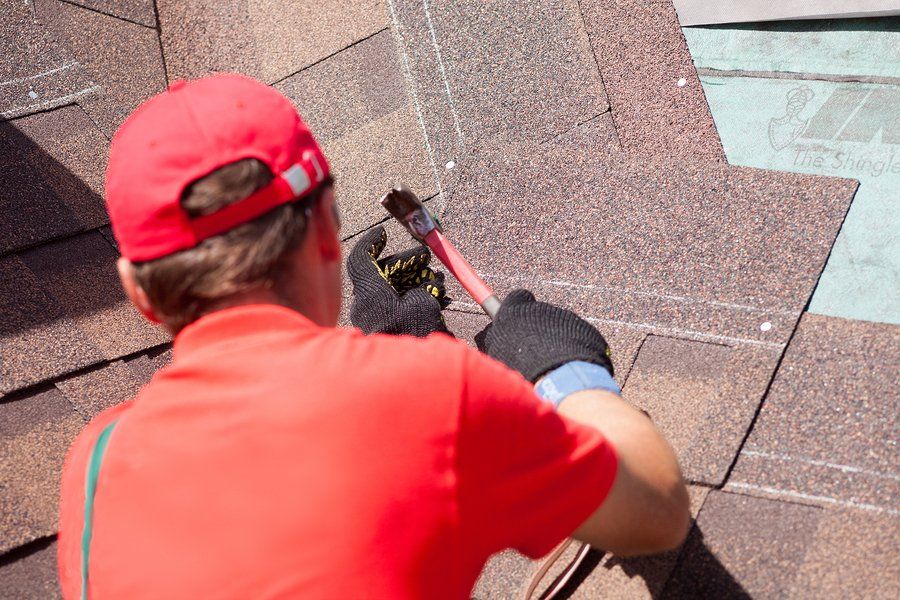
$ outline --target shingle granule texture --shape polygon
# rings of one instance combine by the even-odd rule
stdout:
[[[666,328],[669,335],[723,340],[729,338],[774,345],[785,343],[817,280],[857,186],[853,181],[725,166],[655,163],[570,148],[523,148],[509,144],[498,152],[481,154],[458,180],[443,223],[460,250],[501,294],[514,287],[529,287],[545,300],[565,303],[586,317],[644,328]]]
[[[552,138],[607,111],[609,107],[603,85],[578,8],[576,0],[534,0],[527,2],[463,2],[432,0],[426,4],[411,0],[394,0],[399,35],[408,62],[437,165],[441,170],[451,160],[461,163],[484,142],[492,139],[521,140],[538,143]]]
[[[36,0],[35,6],[38,17],[61,44],[61,51],[80,63],[100,89],[95,95],[78,100],[110,138],[123,120],[144,100],[166,88],[166,77],[159,42],[155,30],[57,0]]]
[[[196,78],[215,71],[236,71],[272,83],[299,71],[387,27],[389,22],[386,5],[378,0],[297,2],[288,5],[272,0],[236,0],[184,2],[180,0],[158,0],[157,5],[168,72],[171,79]]]
[[[25,398],[0,404],[0,436],[4,440],[0,447],[0,512],[0,553],[36,539],[54,534],[57,526],[57,495],[64,456],[71,442],[85,423],[58,390],[52,388]]]
[[[896,598],[900,593],[900,521],[897,517],[866,511],[827,510],[795,504],[715,491],[707,499],[687,542],[678,566],[662,597],[675,599],[690,598]]]
[[[900,326],[805,314],[789,347],[755,425],[728,483],[729,489],[787,500],[817,503],[827,507],[836,503],[869,505],[885,510],[900,510],[900,455],[897,451],[898,431],[897,397],[900,378]]]
[[[172,352],[168,346],[155,348],[135,356],[126,359],[126,365],[142,385],[148,383],[156,372],[171,362]]]
[[[425,199],[436,191],[435,181],[421,130],[417,123],[414,109],[404,85],[402,66],[390,32],[385,31],[363,41],[325,62],[311,67],[274,86],[294,102],[316,136],[323,145],[337,180],[336,191],[342,214],[342,234],[347,235],[361,230],[388,215],[378,203],[379,196],[403,181]]]
[[[80,368],[102,360],[100,349],[66,316],[64,307],[44,290],[38,277],[16,256],[0,258],[0,313],[3,317],[0,321],[0,393],[4,394]]]
[[[650,335],[642,346],[624,389],[624,398],[648,412],[678,454],[683,473],[688,480],[717,485],[723,483],[726,474],[752,420],[779,357],[781,350],[748,344],[724,345]]]
[[[80,5],[104,13],[150,27],[156,27],[156,18],[153,0],[65,0],[72,3]]]
[[[0,590],[3,597],[11,599],[28,599],[53,600],[61,597],[57,579],[57,561],[56,557],[57,547],[55,542],[47,543],[38,542],[40,548],[22,557],[14,556],[3,557],[7,560],[0,561]]]
[[[606,86],[618,135],[624,149],[635,154],[725,163],[725,156],[702,88],[674,9],[670,2],[638,0],[579,0],[596,58]]]
[[[0,178],[3,182],[0,192],[0,254],[104,224],[108,219],[101,199],[103,173],[105,169],[107,139],[78,106],[69,106],[5,122],[0,121]]]
[[[40,280],[45,291],[63,307],[64,313],[107,359],[115,359],[169,341],[169,335],[143,318],[126,298],[119,282],[115,264],[117,254],[100,232],[94,231],[37,248],[21,254],[21,260]]]
[[[0,56],[0,93],[0,120],[21,116],[70,103],[76,99],[94,93],[96,87],[78,63],[63,55],[55,42],[42,26],[33,21],[31,4],[18,0],[0,0]]]
[[[72,376],[56,382],[56,386],[82,417],[88,421],[105,409],[135,397],[143,383],[140,377],[122,361],[115,361],[95,369]]]

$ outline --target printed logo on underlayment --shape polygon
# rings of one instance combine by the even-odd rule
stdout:
[[[787,147],[799,137],[807,127],[809,120],[800,119],[799,115],[804,109],[809,101],[814,97],[814,93],[807,86],[800,86],[789,91],[786,96],[787,102],[784,116],[770,119],[768,129],[768,135],[770,143],[775,150],[779,151]]]
[[[885,174],[900,175],[900,98],[900,86],[848,84],[836,87],[823,103],[805,120],[803,114],[814,97],[814,93],[805,85],[793,88],[786,95],[787,102],[783,114],[769,120],[768,135],[771,146],[779,152],[791,145],[793,156],[792,166],[804,170],[848,177],[879,177]]]

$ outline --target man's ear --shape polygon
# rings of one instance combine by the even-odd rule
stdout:
[[[315,214],[312,220],[315,229],[320,255],[326,262],[341,261],[341,249],[339,235],[340,226],[335,208],[335,200],[333,188],[330,187],[323,191],[323,196],[314,208]]]
[[[135,307],[152,323],[161,323],[154,310],[145,291],[134,279],[132,263],[126,258],[120,257],[117,262],[117,268],[123,288],[126,294]]]

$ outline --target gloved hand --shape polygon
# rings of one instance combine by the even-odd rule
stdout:
[[[451,302],[446,296],[443,274],[427,267],[432,255],[426,246],[419,246],[384,258],[378,259],[388,240],[384,228],[379,226],[364,234],[354,246],[347,259],[347,270],[353,285],[353,297],[350,310],[350,322],[365,333],[405,334],[422,337],[436,331],[448,333],[441,311]]]
[[[475,337],[476,344],[485,353],[520,373],[532,383],[548,372],[568,362],[577,360],[589,362],[605,367],[612,376],[613,370],[609,348],[604,338],[595,327],[569,310],[536,300],[533,294],[527,290],[520,289],[512,291],[503,303],[494,321]]]

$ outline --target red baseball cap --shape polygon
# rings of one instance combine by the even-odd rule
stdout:
[[[113,230],[123,256],[133,261],[147,261],[196,246],[200,242],[258,217],[283,204],[300,199],[312,192],[329,174],[328,162],[309,129],[288,99],[276,90],[248,77],[235,74],[220,74],[197,80],[173,82],[166,91],[144,102],[121,126],[112,139],[106,177],[106,202]],[[276,176],[272,183],[249,196],[210,215],[190,218],[180,205],[181,194],[191,183],[230,163],[253,157],[266,164]]]

